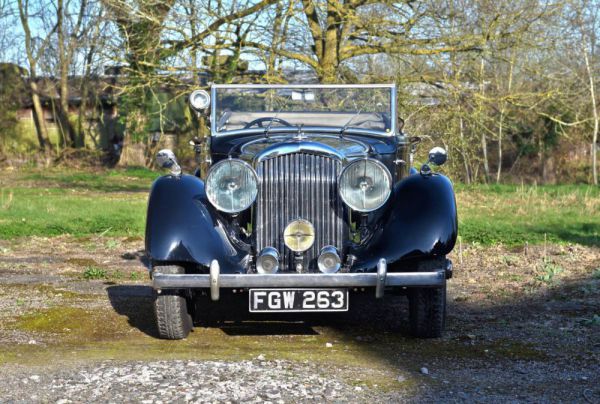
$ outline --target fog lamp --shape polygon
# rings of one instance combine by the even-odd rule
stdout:
[[[294,252],[303,252],[311,248],[315,239],[315,231],[313,225],[309,222],[302,219],[298,219],[288,224],[284,231],[284,244]]]
[[[276,273],[279,268],[279,253],[275,248],[271,247],[265,247],[261,252],[257,258],[256,265],[257,272],[264,274],[269,274]]]
[[[326,273],[334,273],[339,271],[341,267],[341,259],[338,253],[336,248],[332,246],[327,246],[322,249],[318,258],[318,267],[321,272]]]

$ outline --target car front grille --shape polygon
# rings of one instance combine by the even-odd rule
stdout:
[[[294,153],[279,156],[261,161],[257,166],[257,172],[259,179],[259,190],[255,212],[256,243],[257,253],[267,246],[276,248],[280,255],[280,270],[285,271],[294,270],[294,253],[285,246],[283,240],[284,229],[292,220],[303,219],[310,221],[315,229],[315,241],[312,247],[303,254],[309,271],[317,271],[317,258],[322,247],[329,245],[336,247],[341,254],[349,230],[343,218],[343,206],[337,190],[337,179],[342,167],[341,161],[330,157],[306,153]]]

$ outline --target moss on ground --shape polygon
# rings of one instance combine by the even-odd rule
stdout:
[[[68,264],[74,265],[76,266],[85,268],[86,267],[98,267],[99,265],[94,259],[86,258],[78,258],[74,257],[72,258],[68,258],[65,262]]]
[[[461,361],[474,359],[546,360],[545,354],[528,344],[507,340],[484,342],[475,344],[456,340],[419,340],[396,334],[382,334],[369,342],[357,340],[355,333],[337,329],[318,327],[309,328],[315,335],[279,335],[269,332],[269,327],[282,328],[287,324],[267,323],[252,324],[245,329],[239,325],[207,328],[196,327],[187,339],[180,341],[168,341],[155,338],[152,318],[145,318],[147,328],[131,328],[130,319],[108,308],[91,309],[67,306],[58,306],[47,309],[32,312],[17,318],[12,328],[30,333],[35,338],[36,334],[50,336],[48,346],[18,345],[10,349],[0,349],[0,362],[20,362],[25,355],[28,362],[42,363],[52,358],[59,359],[63,356],[86,360],[107,358],[122,359],[215,359],[236,360],[253,358],[261,354],[266,357],[299,361],[311,361],[356,367],[403,368],[416,355],[422,361],[441,359]],[[369,383],[377,383],[378,377],[373,377]],[[294,330],[295,324],[290,324],[289,329]]]

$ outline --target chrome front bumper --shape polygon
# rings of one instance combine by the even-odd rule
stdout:
[[[159,290],[166,289],[211,288],[211,300],[219,300],[219,288],[266,288],[313,287],[317,288],[338,287],[376,287],[376,298],[382,298],[386,286],[407,287],[430,287],[443,286],[447,277],[448,268],[427,272],[417,272],[387,273],[387,265],[385,259],[381,259],[378,264],[376,273],[345,273],[327,274],[321,273],[299,274],[220,274],[220,267],[216,260],[212,261],[209,274],[172,274],[154,273],[152,279],[153,288]]]

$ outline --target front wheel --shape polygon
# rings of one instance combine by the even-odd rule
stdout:
[[[170,340],[182,339],[188,336],[193,327],[192,317],[189,311],[186,297],[180,291],[165,291],[160,294],[156,294],[154,306],[159,337],[165,339],[172,339]],[[154,271],[167,274],[173,274],[184,273],[184,268],[177,266],[157,266]]]
[[[416,288],[410,291],[409,298],[409,311],[411,335],[422,338],[434,338],[441,337],[444,330],[446,318],[446,285],[438,288]]]

